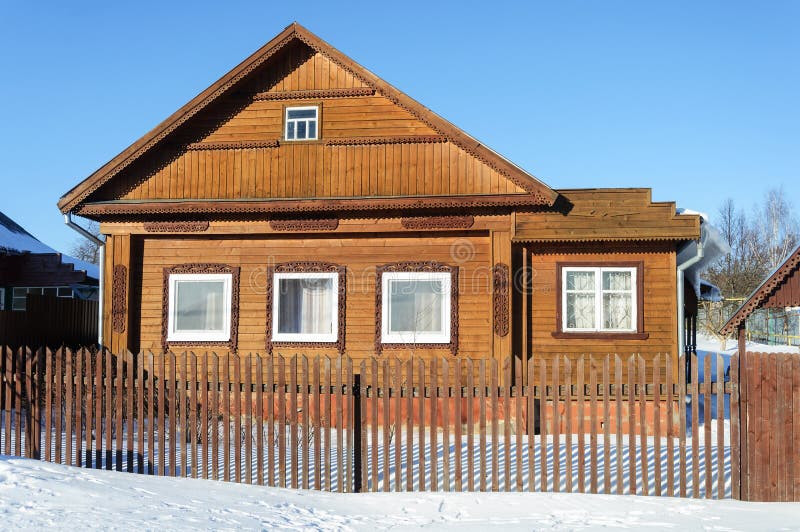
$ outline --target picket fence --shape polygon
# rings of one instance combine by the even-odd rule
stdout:
[[[179,476],[339,492],[388,491],[552,491],[719,498],[740,496],[737,355],[730,359],[732,381],[724,381],[723,357],[704,358],[705,382],[699,383],[697,356],[691,355],[689,385],[683,356],[674,369],[671,356],[659,357],[646,364],[642,357],[594,356],[531,361],[524,376],[511,360],[453,358],[419,359],[282,356],[175,353],[112,354],[106,351],[0,348],[2,423],[0,447],[3,453],[70,465],[156,475]],[[730,408],[730,424],[723,418]]]

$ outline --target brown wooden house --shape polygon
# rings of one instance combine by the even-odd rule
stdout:
[[[104,337],[112,350],[179,349],[251,352],[418,356],[518,357],[617,353],[678,353],[676,250],[685,243],[700,238],[701,222],[697,215],[677,215],[674,203],[652,203],[649,189],[554,190],[395,88],[297,24],[293,24],[61,198],[59,208],[100,222],[106,241]]]

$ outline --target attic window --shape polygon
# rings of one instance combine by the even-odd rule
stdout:
[[[318,118],[319,110],[317,106],[305,106],[303,107],[287,107],[285,111],[285,140],[316,140],[318,137]]]

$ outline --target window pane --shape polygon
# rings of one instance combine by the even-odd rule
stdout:
[[[603,327],[606,329],[632,329],[632,296],[628,294],[607,293],[603,295],[603,306],[604,322]]]
[[[316,118],[317,109],[289,109],[288,112],[288,119],[297,119]]]
[[[591,271],[567,271],[566,286],[567,290],[595,291],[595,272]]]
[[[308,121],[308,138],[316,138],[316,122],[312,121]]]
[[[306,131],[306,123],[305,121],[301,121],[296,123],[297,131],[297,138],[299,139],[303,139],[307,138]]]
[[[631,290],[632,273],[629,271],[605,271],[603,274],[603,290]]]
[[[71,288],[65,287],[59,287],[58,290],[58,294],[57,292],[58,297],[62,297],[69,298],[73,297],[73,292]]]
[[[438,280],[391,280],[389,284],[390,290],[389,325],[390,332],[439,332],[443,330],[442,318],[443,292],[443,282]]]
[[[578,328],[582,329],[595,327],[595,298],[594,294],[569,293],[566,296],[567,328]]]
[[[287,139],[294,139],[295,137],[295,124],[294,122],[290,122],[288,123],[287,124]]]
[[[14,298],[12,301],[12,310],[15,310],[22,311],[26,310],[26,299],[24,298]]]
[[[278,333],[315,334],[330,334],[334,332],[334,284],[332,278],[322,278],[316,279],[279,279],[278,308]]]
[[[25,288],[14,287],[13,290],[13,297],[17,298],[18,297],[25,297],[27,293],[27,289]]]
[[[43,288],[43,295],[50,296],[57,296],[57,288],[53,287]]]
[[[223,327],[225,310],[223,307],[224,301],[225,285],[224,281],[177,281],[176,288],[175,331],[220,331]]]

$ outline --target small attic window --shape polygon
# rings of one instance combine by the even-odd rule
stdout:
[[[318,106],[304,106],[302,107],[287,107],[285,111],[285,140],[316,140],[318,137]]]

